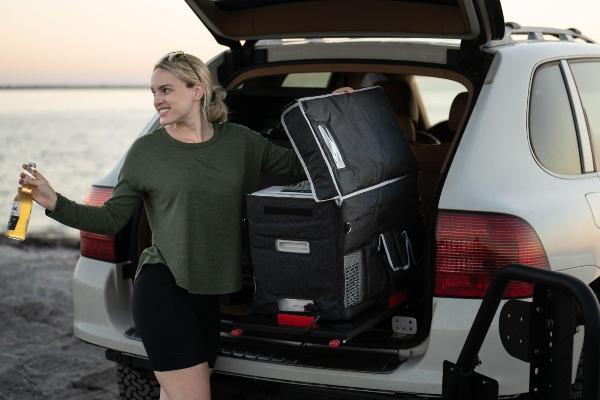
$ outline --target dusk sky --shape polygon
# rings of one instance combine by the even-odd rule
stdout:
[[[199,56],[206,61],[223,49],[217,43],[183,0],[115,0],[93,1],[67,0],[29,0],[5,1],[0,4],[0,85],[43,84],[147,84],[154,62],[162,55],[172,50],[183,50]],[[600,2],[596,0],[576,0],[557,2],[545,0],[502,0],[505,21],[515,21],[524,25],[547,26],[566,28],[574,26],[593,39],[600,41]]]

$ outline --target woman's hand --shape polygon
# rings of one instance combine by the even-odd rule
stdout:
[[[33,177],[23,172],[20,173],[19,186],[25,186],[32,190],[32,196],[33,200],[43,207],[51,211],[55,211],[57,200],[57,194],[44,177],[39,171],[35,170],[32,172]],[[29,165],[23,164],[22,168],[26,169]]]
[[[333,91],[332,94],[350,93],[354,92],[354,89],[350,87],[342,87]]]

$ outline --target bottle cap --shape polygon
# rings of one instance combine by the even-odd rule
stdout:
[[[27,162],[27,166],[26,169],[29,173],[33,174],[33,171],[35,171],[37,167],[36,163],[29,161],[31,162]]]

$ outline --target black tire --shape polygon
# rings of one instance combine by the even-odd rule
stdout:
[[[120,400],[158,400],[160,396],[160,386],[152,371],[145,371],[134,368],[124,364],[118,364],[117,369],[117,383]]]

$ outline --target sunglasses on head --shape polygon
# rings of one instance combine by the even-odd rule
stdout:
[[[178,59],[183,59],[191,68],[199,79],[199,82],[203,82],[193,65],[187,57],[186,54],[182,51],[175,51],[167,54],[163,59],[170,62],[174,62],[180,60]]]

